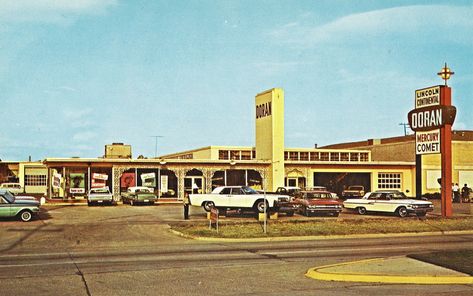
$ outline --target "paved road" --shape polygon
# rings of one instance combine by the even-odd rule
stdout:
[[[370,239],[338,239],[286,242],[216,243],[190,240],[175,236],[168,231],[167,221],[179,221],[182,208],[177,206],[140,207],[119,206],[115,207],[56,207],[42,213],[41,219],[30,223],[11,221],[0,222],[0,267],[1,291],[8,291],[8,295],[234,295],[378,295],[383,293],[387,295],[471,295],[473,287],[460,285],[437,286],[359,284],[316,281],[303,276],[310,267],[368,258],[405,254],[432,250],[473,248],[473,235],[455,235]],[[196,219],[202,215],[195,211],[192,217]]]

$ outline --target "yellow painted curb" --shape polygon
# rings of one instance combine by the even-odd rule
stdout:
[[[305,275],[310,278],[327,281],[358,282],[385,283],[410,284],[427,284],[431,285],[442,284],[473,284],[473,276],[431,276],[427,275],[417,276],[390,275],[360,274],[354,274],[322,272],[322,270],[327,268],[362,263],[372,261],[382,261],[386,258],[376,258],[374,259],[370,259],[343,263],[316,267],[308,270],[308,271]]]

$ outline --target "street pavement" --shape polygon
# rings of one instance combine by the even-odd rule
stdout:
[[[394,236],[343,238],[301,238],[297,241],[252,241],[233,243],[226,241],[200,241],[179,237],[169,231],[168,223],[183,222],[182,205],[132,206],[127,205],[90,207],[84,206],[50,205],[44,207],[39,219],[29,223],[10,220],[0,220],[0,276],[3,291],[8,291],[8,295],[159,295],[163,294],[182,295],[312,295],[316,293],[320,295],[449,295],[471,295],[473,287],[471,283],[447,283],[433,287],[431,283],[417,283],[393,284],[386,281],[350,282],[338,281],[336,277],[349,277],[355,275],[390,278],[401,274],[410,278],[420,275],[440,277],[469,277],[405,257],[409,253],[472,248],[473,234],[469,233],[416,236]],[[206,223],[205,213],[199,208],[191,208],[191,221]],[[387,215],[376,215],[382,224],[400,219]],[[365,219],[358,215],[344,214],[339,219]],[[250,216],[241,218],[235,215],[227,219],[255,219]],[[295,219],[308,219],[297,215]],[[291,219],[282,215],[280,219]]]

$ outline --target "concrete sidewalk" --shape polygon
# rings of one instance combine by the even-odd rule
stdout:
[[[473,277],[466,274],[425,262],[403,256],[399,257],[378,258],[337,264],[317,267],[310,269],[306,274],[306,276],[314,279],[328,281],[361,282],[382,283],[411,284],[473,284]]]

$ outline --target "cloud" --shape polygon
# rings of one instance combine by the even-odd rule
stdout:
[[[311,47],[318,44],[332,43],[350,40],[363,42],[366,37],[393,34],[411,34],[414,38],[421,32],[430,32],[433,38],[447,38],[458,43],[472,44],[473,38],[471,33],[473,29],[472,6],[465,6],[427,5],[425,6],[408,6],[385,9],[348,15],[322,25],[309,25],[291,22],[272,31],[270,35],[280,41],[303,47]],[[444,33],[451,32],[451,34]]]
[[[65,22],[70,15],[87,14],[97,14],[102,12],[110,6],[117,4],[117,0],[0,0],[0,20],[10,22],[39,22],[56,23]]]
[[[44,93],[53,95],[68,92],[77,92],[77,89],[67,86],[59,86],[61,87],[57,87],[49,89],[43,90]]]

